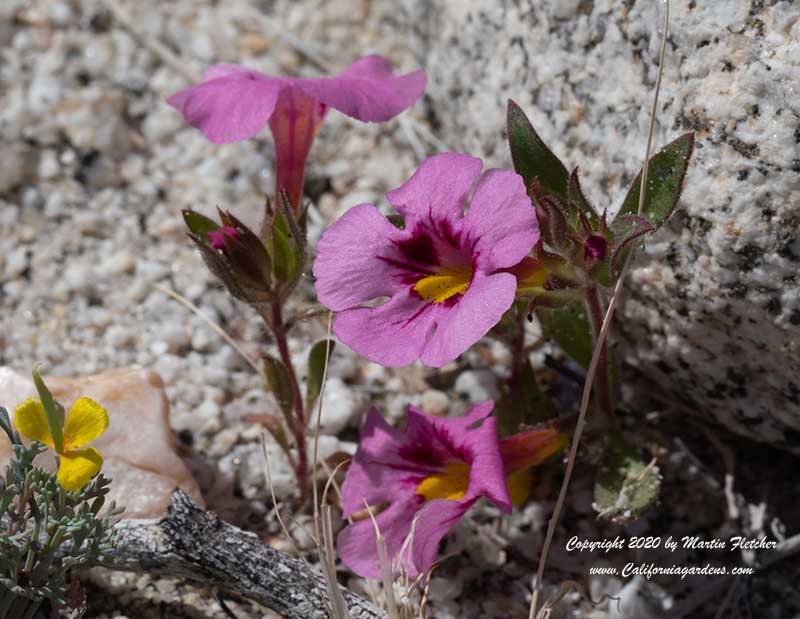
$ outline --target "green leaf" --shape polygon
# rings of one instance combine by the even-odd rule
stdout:
[[[526,188],[530,189],[532,183],[536,178],[544,193],[554,195],[566,204],[567,197],[567,188],[569,175],[567,169],[554,153],[547,147],[533,128],[530,122],[522,110],[513,100],[509,100],[507,115],[507,130],[510,149],[515,171],[521,175],[525,183]]]
[[[233,296],[244,301],[249,301],[248,297],[236,279],[229,266],[221,254],[196,235],[189,233],[188,236],[195,244],[198,249],[203,260],[207,267],[226,287]]]
[[[596,231],[599,226],[599,217],[597,213],[583,193],[578,176],[578,168],[576,167],[569,176],[568,187],[569,223],[573,229],[577,229],[580,222],[578,213],[583,213],[586,217],[592,229]]]
[[[612,259],[609,252],[603,259],[592,266],[589,272],[589,276],[597,283],[606,288],[611,287],[612,283],[611,273]]]
[[[294,404],[294,392],[289,377],[287,369],[281,361],[270,355],[263,356],[265,376],[270,389],[287,419],[287,421],[291,426]]]
[[[611,257],[615,279],[619,273],[629,252],[635,247],[636,241],[645,235],[655,230],[651,223],[645,218],[634,215],[629,215],[625,215],[617,216],[611,225],[609,231],[613,238],[613,253]]]
[[[272,232],[270,240],[270,252],[273,263],[275,277],[282,282],[290,281],[296,274],[298,269],[298,251],[295,243],[293,243],[289,233],[288,226],[282,213],[277,213],[273,223]]]
[[[285,429],[283,424],[279,418],[268,414],[260,415],[247,415],[242,419],[248,423],[257,423],[267,430],[282,450],[288,456],[290,453],[290,443]]]
[[[538,306],[536,312],[546,336],[555,341],[562,351],[582,367],[587,370],[591,360],[594,343],[589,319],[584,302],[582,301],[554,309]],[[615,356],[607,343],[607,359],[609,374],[609,386],[612,408],[615,407],[616,397],[618,386],[618,373]],[[602,380],[599,375],[595,380]]]
[[[62,453],[63,449],[63,428],[65,420],[65,412],[63,406],[56,402],[52,394],[44,382],[40,374],[37,366],[33,370],[33,379],[45,412],[49,429],[54,443],[56,453]]]
[[[618,523],[629,522],[639,517],[657,500],[660,488],[661,479],[658,467],[649,461],[643,460],[632,446],[626,443],[620,435],[612,435],[605,451],[594,489],[594,506],[600,517],[607,518]]]
[[[536,308],[536,312],[545,334],[556,342],[563,351],[585,369],[588,368],[592,355],[593,343],[590,322],[583,302],[576,302],[561,308],[552,309],[541,307]]]
[[[267,249],[259,238],[239,220],[230,213],[225,213],[225,218],[237,233],[238,238],[234,239],[226,235],[224,239],[226,249],[231,266],[237,274],[241,274],[250,281],[242,284],[264,291],[270,288],[272,269],[271,260]]]
[[[524,357],[521,361],[517,362],[508,380],[504,383],[496,414],[498,423],[498,429],[501,437],[512,435],[519,431],[522,427],[534,425],[558,416],[558,410],[552,399],[545,394],[540,387],[536,375],[528,358]]]
[[[208,233],[220,228],[220,225],[213,220],[198,213],[190,209],[183,209],[182,214],[185,222],[190,231],[201,239],[206,240]]]
[[[520,294],[519,299],[529,299],[530,301],[528,306],[530,311],[535,310],[538,312],[539,308],[544,308],[552,310],[582,302],[583,298],[583,293],[582,289],[576,288],[565,288],[567,289],[547,290],[542,289],[538,290],[531,289],[525,290]],[[550,277],[547,282],[552,281]]]
[[[7,435],[12,445],[17,443],[14,430],[8,413],[6,409],[0,406],[0,427]]]
[[[638,206],[642,171],[637,176],[627,194],[617,217],[628,214],[640,215],[644,217],[657,229],[666,221],[674,209],[681,194],[683,182],[693,149],[694,137],[692,133],[687,133],[669,144],[651,158],[648,167],[648,180],[642,212],[638,213]]]
[[[554,200],[544,196],[541,200],[537,201],[536,209],[542,238],[546,245],[562,255],[569,255],[572,244],[567,235],[568,231],[567,219],[560,205]]]
[[[332,340],[326,339],[316,343],[309,352],[308,361],[307,396],[307,410],[310,411],[313,404],[320,395],[325,365],[334,349],[336,343]]]
[[[271,264],[266,249],[262,252],[254,252],[251,247],[247,246],[243,240],[237,240],[226,235],[224,239],[225,251],[227,262],[237,280],[244,289],[250,289],[264,293],[270,291],[271,277]]]

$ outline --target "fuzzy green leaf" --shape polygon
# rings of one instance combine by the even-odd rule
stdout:
[[[250,247],[246,246],[244,241],[225,236],[223,240],[228,264],[236,279],[244,289],[251,289],[263,292],[269,292],[271,281],[271,264],[266,250],[256,253]]]
[[[591,226],[593,230],[597,230],[600,219],[596,211],[585,196],[581,187],[578,175],[578,168],[576,167],[569,176],[568,187],[569,223],[573,229],[577,229],[580,222],[578,213],[583,213]]]
[[[669,144],[651,158],[648,167],[648,180],[642,212],[638,213],[638,207],[642,172],[639,173],[631,186],[616,218],[628,214],[638,214],[644,217],[657,229],[666,221],[674,209],[681,194],[683,182],[693,149],[694,137],[692,133],[687,133]]]
[[[0,427],[7,435],[9,439],[12,444],[16,444],[16,439],[14,430],[8,413],[6,409],[0,406]]]
[[[182,214],[185,222],[190,231],[195,235],[204,240],[208,238],[208,233],[220,228],[220,225],[213,220],[190,209],[183,209]]]
[[[561,308],[552,309],[541,307],[536,308],[536,312],[546,335],[557,343],[564,352],[584,368],[588,368],[591,359],[593,345],[590,322],[583,302],[576,302]]]
[[[520,107],[513,101],[509,99],[507,114],[507,131],[510,149],[515,171],[523,177],[526,188],[530,188],[533,181],[537,179],[543,193],[553,195],[566,204],[569,173],[566,168],[558,158],[543,142]]]
[[[257,423],[267,430],[285,454],[290,455],[290,443],[284,425],[278,416],[266,414],[261,415],[248,415],[244,417],[244,421],[248,423]]]
[[[203,260],[207,267],[226,287],[233,296],[244,301],[248,301],[248,297],[238,282],[222,255],[199,237],[189,232],[188,236],[195,244],[198,249]]]
[[[626,258],[643,236],[656,230],[647,219],[634,215],[626,215],[616,217],[609,230],[613,238],[613,253],[611,257],[614,274],[615,279],[618,276]]]
[[[589,272],[590,277],[596,282],[606,288],[611,287],[612,283],[611,272],[612,260],[610,254],[607,254],[604,258],[593,266]]]
[[[314,345],[309,353],[308,360],[307,399],[307,409],[309,411],[321,392],[325,364],[335,348],[335,341],[326,339],[318,342]]]
[[[63,450],[63,428],[65,420],[65,412],[63,406],[56,402],[52,394],[45,384],[40,374],[37,366],[33,371],[33,379],[45,412],[49,429],[52,437],[56,452],[60,454]]]
[[[566,306],[552,309],[540,306],[536,308],[536,312],[546,336],[555,341],[562,351],[582,367],[587,370],[591,360],[594,343],[589,319],[584,302],[580,301]],[[618,374],[615,357],[612,350],[608,349],[607,354],[611,402],[612,409],[615,405],[618,384]],[[601,381],[601,376],[596,379]]]
[[[236,231],[238,235],[235,239],[225,235],[224,239],[226,250],[232,268],[240,278],[243,286],[250,287],[263,291],[268,291],[271,283],[272,266],[270,257],[267,249],[259,238],[237,218],[229,213],[225,213],[225,219]]]
[[[277,213],[273,223],[272,232],[270,240],[270,252],[273,264],[275,277],[282,282],[290,281],[296,275],[299,265],[299,253],[298,248],[292,240],[289,229],[284,217],[281,213]]]
[[[601,516],[618,523],[630,522],[643,514],[658,498],[661,481],[658,467],[642,459],[633,447],[628,444],[620,436],[616,435],[611,437],[605,452],[594,490],[594,506]]]
[[[537,201],[536,207],[540,230],[544,243],[554,251],[562,255],[569,256],[572,244],[567,235],[568,231],[568,225],[566,216],[561,207],[556,201],[544,196],[543,198]]]
[[[287,420],[291,420],[294,403],[294,392],[290,381],[288,372],[284,364],[276,358],[266,354],[263,358],[265,376],[270,389],[278,403]]]
[[[519,431],[522,427],[534,425],[558,416],[558,411],[552,399],[544,393],[539,384],[538,379],[528,358],[524,357],[521,361],[518,361],[509,379],[504,383],[496,414],[500,436],[509,436]]]

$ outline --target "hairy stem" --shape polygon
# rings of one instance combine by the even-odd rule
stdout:
[[[611,396],[611,377],[609,369],[607,341],[603,340],[600,348],[597,365],[597,380],[595,384],[595,402],[598,411],[605,415],[613,414]],[[586,303],[592,327],[593,348],[598,347],[599,336],[603,323],[603,312],[601,307],[597,288],[593,287],[586,290]]]
[[[288,347],[287,330],[283,320],[281,300],[276,300],[271,305],[271,313],[269,317],[263,316],[271,328],[278,348],[280,358],[286,369],[292,391],[294,395],[294,403],[295,415],[289,426],[295,440],[297,452],[297,459],[294,465],[295,473],[300,490],[301,502],[307,497],[308,485],[308,455],[306,441],[306,419],[302,395],[297,377]]]

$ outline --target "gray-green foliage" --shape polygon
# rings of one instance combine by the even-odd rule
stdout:
[[[65,605],[68,585],[67,576],[70,569],[93,562],[110,550],[112,543],[112,529],[121,510],[112,501],[105,506],[110,482],[101,473],[79,491],[69,492],[61,488],[55,475],[34,465],[34,458],[46,449],[41,443],[33,442],[26,447],[12,426],[7,411],[0,406],[0,426],[11,442],[14,455],[0,479],[0,617],[7,619],[31,618],[43,600],[47,599],[57,607]]]
[[[612,435],[609,440],[597,478],[594,491],[595,508],[600,516],[619,523],[625,523],[636,519],[654,504],[658,497],[661,481],[660,471],[653,460],[648,463],[646,459],[642,459],[638,452],[618,435]]]

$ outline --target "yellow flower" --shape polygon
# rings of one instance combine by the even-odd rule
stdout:
[[[30,439],[44,443],[55,451],[59,457],[58,480],[62,487],[69,491],[78,490],[87,484],[99,471],[103,462],[102,454],[94,448],[84,446],[102,435],[108,427],[109,419],[107,411],[92,399],[83,397],[76,401],[69,413],[63,427],[63,437],[61,449],[57,448],[49,427],[44,405],[40,399],[30,398],[15,408],[14,424],[19,433]]]

